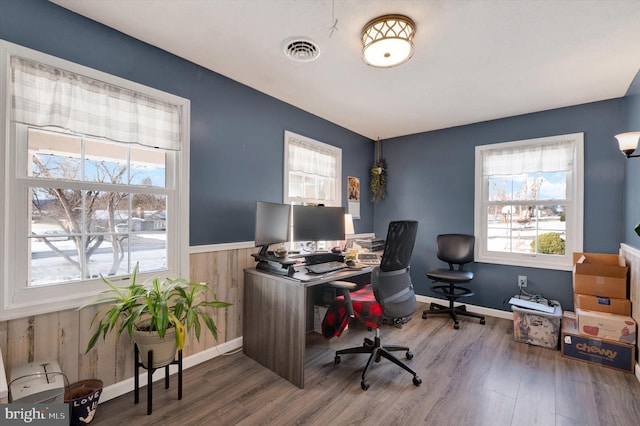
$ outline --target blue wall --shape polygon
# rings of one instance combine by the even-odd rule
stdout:
[[[172,93],[192,100],[191,145],[190,244],[196,245],[253,240],[255,200],[278,201],[282,200],[283,132],[289,130],[343,148],[343,185],[348,175],[360,177],[363,187],[368,186],[368,172],[373,155],[372,141],[210,71],[42,0],[0,0],[0,38]],[[640,179],[640,160],[625,160],[617,149],[613,136],[622,130],[640,130],[640,91],[636,83],[626,98],[531,114],[387,140],[383,144],[383,156],[389,161],[388,197],[374,206],[368,202],[368,192],[363,192],[362,219],[355,223],[357,233],[372,232],[384,237],[388,222],[397,219],[416,219],[421,223],[412,263],[413,278],[418,294],[431,295],[425,272],[438,264],[435,254],[435,236],[444,232],[473,232],[474,176],[474,147],[478,145],[578,132],[585,132],[585,251],[616,253],[621,240],[640,248],[640,239],[629,231],[640,219],[640,195],[634,185]],[[558,300],[566,307],[572,305],[571,274],[567,272],[476,263],[473,267],[477,274],[474,287],[478,291],[470,303],[506,310],[503,301],[516,292],[516,278],[520,273],[528,276],[530,290]]]
[[[617,253],[623,234],[623,187],[625,159],[620,155],[613,137],[620,129],[624,120],[622,98],[607,101],[525,115],[392,139],[384,141],[383,153],[388,163],[388,197],[376,205],[374,228],[377,234],[384,234],[388,221],[395,219],[410,218],[420,221],[419,231],[412,261],[412,278],[418,294],[433,295],[429,289],[431,283],[425,276],[427,269],[443,266],[436,258],[435,241],[437,233],[474,233],[474,166],[475,146],[517,140],[572,133],[584,132],[585,144],[585,214],[584,251]],[[517,275],[527,275],[530,291],[558,300],[567,308],[573,305],[571,272],[476,263],[471,267],[476,273],[473,286],[476,294],[468,303],[509,310],[502,302],[517,292]]]
[[[191,100],[191,140],[190,245],[199,245],[253,240],[255,205],[256,200],[281,202],[283,193],[283,131],[287,130],[343,148],[343,205],[346,206],[346,175],[359,177],[363,185],[367,185],[368,172],[373,156],[373,141],[229,79],[43,0],[0,0],[0,38],[5,40],[184,97]],[[362,220],[355,220],[356,233],[373,232],[373,205],[364,198],[361,207]]]
[[[624,232],[624,242],[633,247],[640,249],[640,237],[635,233],[634,228],[640,221],[640,186],[640,158],[636,158],[626,160],[625,165]],[[631,86],[630,94],[625,98],[625,110],[626,126],[617,133],[628,131],[640,131],[640,84],[636,84]],[[640,154],[640,149],[633,154],[637,155]],[[640,81],[640,78],[636,77],[635,81]],[[633,92],[631,92],[633,88],[638,88]]]

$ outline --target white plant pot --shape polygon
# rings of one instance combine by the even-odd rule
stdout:
[[[175,326],[167,330],[164,338],[160,338],[156,331],[141,331],[134,328],[133,340],[138,345],[140,360],[145,368],[149,368],[148,363],[148,351],[153,350],[153,369],[163,367],[169,364],[175,359],[175,355],[177,350],[177,346],[175,334]]]

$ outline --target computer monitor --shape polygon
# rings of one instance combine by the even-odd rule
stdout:
[[[256,205],[255,240],[255,247],[261,247],[260,256],[267,256],[268,247],[272,244],[277,244],[287,242],[289,238],[290,212],[290,205],[270,202],[258,201]]]
[[[293,241],[314,241],[345,240],[345,212],[343,207],[305,206],[295,204],[292,208],[292,219]]]

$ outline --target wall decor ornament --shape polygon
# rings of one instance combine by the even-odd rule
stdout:
[[[370,174],[370,187],[372,195],[372,201],[376,202],[385,198],[386,194],[387,166],[385,159],[379,159],[374,165],[371,169]]]
[[[381,156],[381,143],[379,139],[376,141],[375,152],[375,161],[370,170],[370,186],[372,201],[374,203],[385,198],[386,194],[387,168],[387,163]]]

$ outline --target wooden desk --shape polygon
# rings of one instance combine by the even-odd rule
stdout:
[[[304,388],[304,375],[306,340],[306,332],[313,329],[313,289],[334,280],[343,280],[363,283],[369,279],[371,268],[356,270],[345,270],[322,276],[316,279],[304,282],[278,275],[264,272],[252,268],[244,270],[243,342],[243,353],[250,357],[300,388]]]

